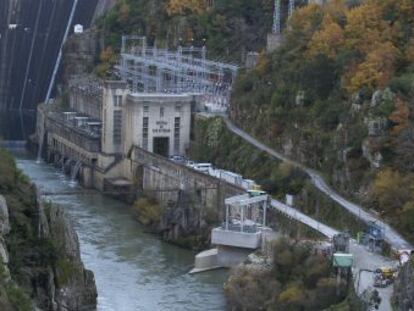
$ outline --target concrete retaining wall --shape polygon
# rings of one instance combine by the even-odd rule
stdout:
[[[161,204],[166,204],[170,201],[177,201],[179,192],[182,191],[192,194],[196,199],[200,207],[212,208],[216,209],[221,219],[223,218],[224,208],[224,199],[238,194],[245,193],[244,189],[208,175],[199,172],[184,165],[170,161],[165,158],[149,152],[135,146],[131,153],[132,168],[134,172],[134,179],[144,192],[151,196],[156,198]]]

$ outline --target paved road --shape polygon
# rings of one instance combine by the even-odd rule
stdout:
[[[301,168],[308,174],[316,188],[317,188],[348,211],[366,223],[374,221],[384,229],[385,233],[385,239],[394,249],[403,249],[412,248],[412,245],[408,242],[390,226],[370,213],[366,211],[361,207],[347,200],[332,189],[318,172],[304,166],[303,165],[288,158],[282,154],[270,148],[236,126],[227,118],[223,117],[227,127],[231,131],[256,147],[261,150],[266,152],[272,156]]]
[[[279,159],[290,163],[303,169],[310,176],[313,183],[318,189],[333,199],[339,204],[358,217],[366,221],[380,221],[356,205],[343,198],[329,187],[320,175],[313,170],[309,169],[298,163],[289,159],[258,141],[238,128],[227,119],[225,119],[227,125],[230,130],[255,146],[260,149]],[[373,288],[373,273],[365,271],[367,270],[374,271],[378,268],[385,266],[398,267],[398,261],[389,259],[375,253],[369,252],[365,247],[358,244],[355,240],[351,240],[350,251],[354,257],[353,277],[356,290],[358,295],[361,295],[365,290]],[[340,232],[326,225],[279,201],[272,199],[271,206],[287,216],[312,228],[331,239]],[[380,311],[388,311],[392,310],[391,303],[391,299],[393,292],[393,285],[386,288],[377,288],[382,301],[378,309]],[[380,222],[386,229],[387,240],[396,248],[405,247],[409,244],[385,223]]]
[[[373,272],[367,272],[367,270],[374,271],[378,268],[386,266],[389,267],[398,267],[398,261],[387,258],[375,253],[370,252],[363,246],[358,244],[355,240],[351,240],[350,245],[350,253],[354,255],[353,278],[357,294],[360,295],[367,289],[373,289],[374,277]],[[312,218],[285,204],[273,199],[271,202],[271,206],[287,216],[312,228],[321,233],[330,239],[332,239],[334,235],[339,233],[338,231]],[[392,310],[391,303],[391,299],[393,292],[393,285],[383,288],[377,288],[382,301],[378,309],[380,311],[388,311]]]
[[[398,261],[387,258],[375,253],[370,252],[363,246],[358,244],[355,240],[351,240],[350,245],[350,253],[352,253],[354,257],[353,276],[355,287],[359,296],[367,289],[373,289],[374,277],[373,273],[365,271],[367,270],[374,271],[378,268],[386,266],[389,267],[398,267]],[[339,233],[338,231],[324,224],[319,222],[312,218],[285,204],[273,199],[271,202],[271,206],[287,216],[312,228],[331,239],[334,235]],[[382,301],[378,309],[380,311],[388,311],[392,310],[391,304],[391,300],[393,292],[393,285],[383,288],[377,288]]]

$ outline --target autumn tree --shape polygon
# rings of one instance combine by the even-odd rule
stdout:
[[[390,25],[384,20],[382,8],[376,1],[368,1],[368,2],[352,9],[346,12],[346,18],[347,22],[345,28],[346,48],[351,51],[357,51],[364,55],[369,53],[380,44],[383,44],[391,39],[391,32]]]
[[[113,49],[112,46],[107,46],[106,48],[102,50],[99,57],[100,61],[100,63],[97,67],[95,71],[99,77],[105,77],[108,73],[109,70],[111,66],[115,61],[116,57]]]
[[[398,171],[387,168],[378,173],[374,182],[374,192],[379,204],[380,209],[384,212],[389,213],[396,213],[405,203],[411,199],[412,195],[411,190],[408,186],[410,181],[398,172]]]
[[[292,43],[296,45],[306,45],[312,37],[315,32],[319,27],[324,17],[323,13],[323,9],[319,5],[315,4],[310,4],[296,10],[292,16],[289,21],[289,31],[286,33],[287,41]]]
[[[344,37],[342,28],[336,23],[330,15],[326,15],[322,23],[321,29],[313,35],[308,47],[308,55],[313,57],[319,54],[323,54],[332,59],[336,58],[338,51],[343,47],[344,43]]]
[[[394,123],[391,134],[392,133],[393,135],[397,135],[403,130],[409,126],[410,109],[409,108],[405,102],[398,98],[397,97],[395,105],[395,109],[388,118]]]
[[[125,22],[129,19],[130,15],[131,7],[130,9],[130,4],[129,4],[124,1],[124,2],[121,3],[119,9],[119,18],[120,22]]]
[[[355,72],[351,71],[352,75],[347,86],[348,90],[355,92],[364,87],[370,89],[383,88],[387,85],[394,74],[398,52],[398,50],[390,41],[382,44],[378,44],[371,52],[369,52],[365,60],[357,66]]]
[[[171,15],[181,15],[187,13],[193,13],[200,14],[204,12],[206,8],[206,1],[204,0],[168,0],[166,9],[168,14]]]
[[[406,50],[405,55],[406,60],[410,63],[414,63],[414,39],[411,39],[408,45]]]

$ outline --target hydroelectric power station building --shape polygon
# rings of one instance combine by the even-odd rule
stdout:
[[[93,187],[105,191],[122,189],[127,190],[132,183],[134,173],[131,169],[131,161],[135,149],[145,152],[152,153],[165,157],[176,155],[185,155],[190,143],[191,115],[192,109],[196,104],[196,96],[188,94],[144,93],[133,93],[124,81],[108,81],[100,82],[96,80],[81,79],[73,81],[70,85],[69,99],[67,103],[57,103],[39,105],[37,128],[38,141],[43,142],[43,153],[49,161],[61,164],[67,172],[71,171],[72,177],[77,178],[87,187]]]

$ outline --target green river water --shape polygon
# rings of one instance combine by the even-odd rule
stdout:
[[[192,276],[186,273],[192,268],[194,253],[160,241],[156,236],[142,232],[143,228],[134,220],[129,206],[109,198],[97,192],[86,191],[74,184],[56,168],[45,163],[37,163],[33,157],[24,154],[16,154],[18,166],[30,177],[40,190],[51,194],[47,199],[63,207],[72,220],[79,237],[82,259],[86,267],[94,272],[98,291],[98,310],[112,310],[116,311],[143,310],[155,311],[162,310],[225,310],[225,302],[223,291],[223,283],[228,275],[224,269]],[[62,195],[62,193],[75,190],[78,194]]]

